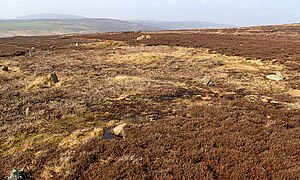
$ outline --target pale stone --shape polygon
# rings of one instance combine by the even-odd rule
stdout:
[[[277,81],[281,81],[285,79],[283,77],[276,74],[271,74],[273,75],[267,75],[266,78],[270,80]]]
[[[124,128],[127,124],[128,123],[125,123],[121,124],[117,126],[112,130],[113,134],[117,135],[118,136],[125,134],[124,133]]]
[[[203,85],[207,86],[212,83],[212,80],[210,76],[205,76],[201,81]]]

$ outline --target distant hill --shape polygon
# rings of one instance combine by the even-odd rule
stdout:
[[[51,14],[35,14],[37,15],[32,15],[21,17],[15,20],[0,20],[0,37],[25,36],[55,35],[66,34],[72,34],[106,32],[138,31],[146,31],[169,30],[180,30],[184,29],[205,28],[212,28],[229,27],[233,27],[227,25],[217,24],[205,22],[193,21],[127,21],[111,19],[99,18],[91,19],[93,18],[86,18],[78,16],[69,15]]]
[[[146,21],[136,20],[138,21],[133,21],[131,22],[135,22],[147,27],[151,28],[155,28],[155,30],[177,30],[186,29],[203,28],[218,28],[231,27],[235,27],[230,25],[212,23],[199,21]]]
[[[82,19],[85,17],[73,15],[60,14],[42,13],[40,14],[35,14],[24,16],[18,17],[15,19],[22,20],[36,20],[49,19],[47,20],[54,19],[67,19],[65,20],[72,19]]]

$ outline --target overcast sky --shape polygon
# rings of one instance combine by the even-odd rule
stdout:
[[[300,22],[300,0],[0,0],[0,19],[6,18],[13,18],[26,15],[40,13],[54,13],[80,15],[87,17],[112,18],[126,20],[183,20],[204,21],[229,24],[234,25],[250,25],[273,24],[291,23]]]

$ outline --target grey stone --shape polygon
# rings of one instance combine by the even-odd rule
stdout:
[[[153,38],[149,35],[146,35],[145,38],[147,40],[149,40]]]
[[[57,72],[54,72],[50,74],[50,78],[51,82],[56,83],[60,82],[59,81],[58,77],[56,73]]]
[[[32,57],[32,51],[30,50],[28,52],[30,57],[31,55]]]
[[[29,108],[27,107],[25,111],[25,114],[27,118],[29,115]]]
[[[205,76],[201,81],[203,85],[207,86],[211,84],[212,82],[212,78],[209,76]]]
[[[149,35],[143,35],[139,37],[138,36],[137,41],[145,40],[149,40],[153,38]]]
[[[266,78],[270,80],[277,81],[281,81],[285,79],[285,78],[280,72],[276,72],[276,74],[267,75]]]
[[[145,38],[145,36],[143,35],[139,37],[138,36],[137,41],[139,41],[146,39]]]
[[[1,70],[2,68],[2,71],[8,71],[8,67],[6,66],[2,66]]]
[[[119,139],[119,136],[116,135],[110,132],[112,131],[108,128],[104,128],[103,131],[103,139],[107,141],[118,139]]]
[[[24,168],[20,170],[14,169],[12,170],[9,177],[6,179],[11,180],[25,180],[26,178],[26,173],[24,172]]]

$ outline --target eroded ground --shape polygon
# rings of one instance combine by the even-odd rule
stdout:
[[[141,33],[106,34],[42,37],[0,39],[0,65],[9,66],[9,72],[0,71],[0,118],[1,145],[0,150],[0,179],[6,178],[13,168],[30,167],[34,179],[160,179],[164,178],[241,179],[300,179],[300,126],[299,53],[300,43],[299,26],[291,26],[245,29],[209,30],[151,33],[152,40],[136,41]],[[127,122],[123,138],[107,141],[102,138],[104,128],[111,128]],[[269,81],[265,76],[279,71],[286,77],[284,81]],[[53,71],[57,72],[60,80],[59,84],[52,84],[46,77]],[[212,77],[213,83],[208,86],[203,86],[202,79],[205,75]]]

